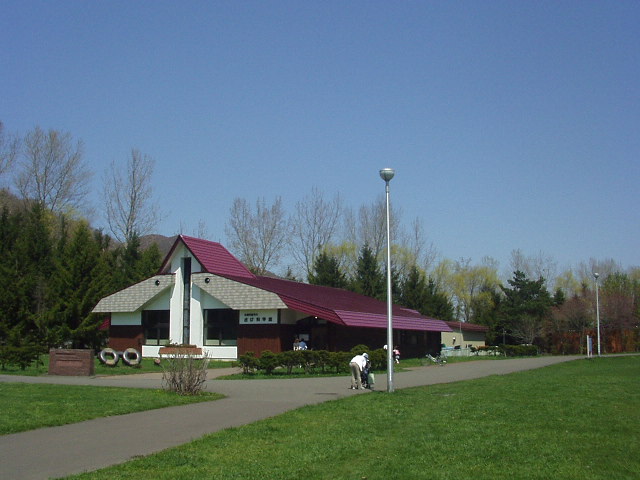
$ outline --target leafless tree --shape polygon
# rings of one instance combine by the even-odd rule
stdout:
[[[7,135],[4,130],[4,126],[2,122],[0,122],[0,178],[10,171],[12,167],[19,149],[19,140],[17,136],[11,135]]]
[[[119,241],[127,243],[135,236],[141,236],[152,232],[159,220],[158,207],[153,199],[152,190],[152,179],[154,167],[153,159],[134,148],[124,168],[114,162],[111,163],[110,168],[105,174],[104,189],[107,222],[112,233]]]
[[[322,248],[331,243],[338,229],[341,216],[341,200],[338,194],[328,201],[317,188],[313,187],[310,194],[304,199],[296,203],[295,212],[292,218],[292,236],[291,251],[293,257],[307,277],[312,272],[314,260]]]
[[[24,137],[18,158],[18,169],[16,177],[16,187],[25,200],[34,200],[55,212],[68,213],[78,208],[87,209],[83,203],[88,192],[88,187],[92,174],[83,161],[83,145],[81,141],[74,142],[70,134],[51,129],[47,133],[39,127],[35,127],[32,131],[28,132]]]
[[[543,323],[541,319],[533,315],[522,315],[516,322],[513,328],[512,335],[524,344],[533,344],[536,339],[543,333]]]
[[[345,211],[345,219],[347,240],[354,242],[359,245],[368,245],[371,249],[374,255],[379,258],[383,255],[386,244],[386,199],[384,195],[381,195],[372,203],[368,205],[363,205],[359,208],[357,217],[351,210]],[[390,223],[391,243],[397,242],[400,237],[400,224],[401,210],[394,208],[392,203],[390,206]]]
[[[432,269],[438,256],[438,252],[432,241],[428,241],[423,224],[420,218],[416,217],[410,226],[410,230],[404,236],[403,244],[405,244],[415,259],[415,264],[419,266],[428,272]]]
[[[284,211],[281,198],[277,197],[272,205],[268,206],[264,198],[256,200],[255,211],[253,211],[246,200],[241,198],[235,199],[230,210],[230,218],[225,230],[232,248],[246,265],[253,271],[259,274],[264,274],[279,263],[290,234],[289,222]]]
[[[508,279],[516,271],[521,271],[526,274],[528,278],[535,279],[544,278],[549,288],[553,289],[557,270],[557,263],[552,256],[548,255],[541,251],[538,252],[537,255],[526,255],[519,249],[511,250],[510,271],[506,274]]]

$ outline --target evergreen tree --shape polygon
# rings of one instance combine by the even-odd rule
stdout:
[[[154,242],[145,250],[141,253],[137,267],[137,271],[140,279],[148,278],[156,274],[162,263],[163,258],[157,243]]]
[[[355,277],[352,282],[352,290],[363,295],[383,300],[386,298],[386,284],[384,275],[379,268],[378,263],[370,247],[366,243],[362,248],[357,263]]]
[[[513,278],[508,281],[510,288],[502,286],[501,288],[505,296],[501,306],[502,327],[510,334],[512,340],[531,344],[542,332],[542,322],[549,314],[552,300],[545,286],[545,279],[541,277],[535,281],[527,279],[526,274],[520,271],[516,271]]]
[[[138,270],[139,262],[141,258],[140,247],[140,239],[135,235],[124,247],[119,247],[114,250],[112,254],[113,256],[112,261],[114,266],[113,283],[114,290],[118,290],[126,287],[143,279]]]
[[[5,207],[0,218],[0,277],[4,279],[15,279],[16,284],[20,277],[17,269],[16,260],[16,251],[15,247],[19,234],[22,229],[21,216],[9,213],[8,209]],[[17,313],[21,304],[19,290],[16,285],[12,288],[4,288],[0,289],[0,344],[6,342],[9,336],[10,331],[18,322]]]
[[[14,313],[16,322],[20,324],[24,335],[32,337],[42,344],[48,344],[48,310],[50,306],[50,297],[51,277],[53,269],[52,252],[52,241],[49,229],[47,215],[43,207],[35,203],[26,216],[25,221],[15,244],[14,257],[16,278],[15,287],[19,303]]]
[[[421,271],[415,265],[411,267],[409,272],[401,284],[401,292],[399,300],[399,303],[405,307],[416,310],[422,313],[427,302],[427,290],[425,278]]]
[[[423,314],[445,321],[450,321],[454,320],[454,307],[452,303],[446,295],[440,291],[432,278],[429,278],[427,286],[427,300]]]
[[[554,294],[553,299],[553,306],[557,306],[556,307],[560,306],[565,302],[566,298],[564,292],[561,288],[557,288]]]
[[[419,311],[421,314],[442,320],[449,321],[453,320],[453,306],[444,294],[438,291],[436,284],[431,278],[427,281],[424,274],[414,264],[401,284],[401,294],[399,298],[399,303],[406,307]]]
[[[99,319],[90,318],[92,309],[105,292],[106,265],[99,245],[85,222],[80,222],[76,227],[71,239],[66,244],[56,262],[56,274],[54,278],[54,289],[56,302],[51,311],[51,334],[59,344],[70,342],[76,347],[81,347],[95,343],[87,339],[92,338],[99,325]]]
[[[322,251],[316,258],[314,261],[312,271],[309,276],[309,283],[315,285],[320,285],[338,288],[346,288],[348,284],[345,274],[341,271],[339,262],[336,257],[328,255],[326,251]]]

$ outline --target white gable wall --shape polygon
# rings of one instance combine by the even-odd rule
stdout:
[[[201,265],[186,247],[183,243],[178,245],[173,253],[170,264],[171,272],[175,274],[175,286],[173,290],[170,302],[170,341],[173,343],[188,343],[198,345],[202,345],[202,315],[197,305],[194,305],[193,290],[193,283],[192,286],[192,297],[190,303],[191,316],[190,321],[190,337],[189,342],[183,342],[183,302],[182,261],[183,258],[191,258],[191,272],[195,273],[203,271]]]

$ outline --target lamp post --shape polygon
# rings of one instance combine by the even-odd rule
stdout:
[[[597,351],[599,358],[601,355],[601,349],[600,330],[600,326],[599,303],[599,273],[594,273],[593,275],[595,280],[596,292],[596,310],[597,332]]]
[[[393,379],[393,347],[392,306],[391,279],[391,259],[390,236],[390,217],[389,194],[389,183],[395,174],[394,170],[390,168],[385,168],[379,171],[381,178],[385,181],[386,203],[386,218],[387,240],[387,392],[394,392]]]

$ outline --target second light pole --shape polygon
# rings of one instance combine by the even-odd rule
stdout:
[[[391,258],[390,235],[390,214],[389,191],[389,183],[395,174],[394,170],[390,168],[385,168],[379,171],[381,178],[385,181],[386,203],[386,218],[387,240],[387,392],[394,392],[393,379],[393,347],[392,306],[391,271]]]

